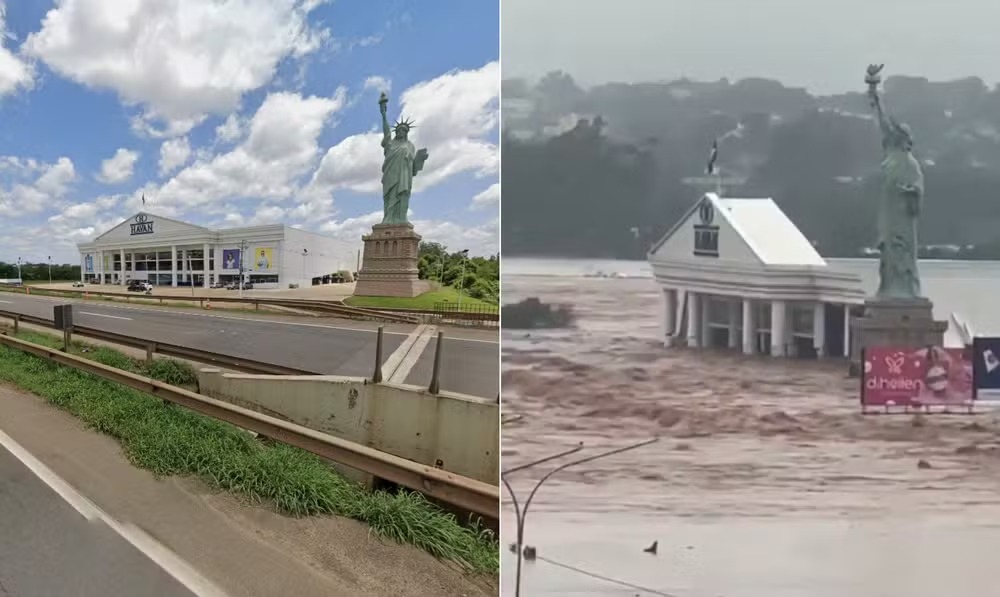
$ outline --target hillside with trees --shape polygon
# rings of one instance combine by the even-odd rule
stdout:
[[[687,80],[642,84],[608,84],[584,90],[566,73],[552,73],[533,85],[523,80],[504,80],[502,156],[504,254],[519,255],[639,258],[706,189],[685,184],[684,178],[703,176],[712,140],[719,139],[718,165],[725,176],[745,177],[745,183],[726,190],[729,196],[772,197],[825,256],[858,256],[875,243],[875,209],[879,191],[880,138],[863,91],[821,97],[762,78],[702,83]],[[977,77],[948,82],[896,76],[885,80],[886,102],[891,113],[914,130],[917,156],[924,166],[926,193],[920,234],[925,256],[1000,259],[1000,88],[990,89]]]

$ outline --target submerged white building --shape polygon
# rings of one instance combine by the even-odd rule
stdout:
[[[769,354],[773,356],[849,356],[851,315],[860,315],[866,297],[860,276],[831,267],[771,198],[722,198],[710,192],[699,199],[649,252],[648,259],[655,279],[663,289],[664,303],[663,315],[665,342],[696,347],[732,348],[747,354]]]

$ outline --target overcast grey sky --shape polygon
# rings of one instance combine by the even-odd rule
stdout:
[[[992,85],[1000,79],[1000,3],[995,0],[502,0],[501,60],[503,77],[523,76],[534,78],[556,69],[566,70],[585,86],[611,81],[628,82],[671,80],[684,75],[699,80],[758,76],[777,79],[790,86],[803,86],[818,94],[864,89],[864,70],[869,62],[885,62],[885,75],[901,74],[920,75],[936,81],[975,75]]]

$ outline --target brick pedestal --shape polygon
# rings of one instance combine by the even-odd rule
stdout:
[[[375,224],[371,234],[363,236],[364,245],[362,263],[354,294],[360,296],[414,297],[430,289],[429,284],[418,278],[418,248],[421,236],[413,231],[413,224]]]
[[[864,348],[876,346],[900,346],[920,348],[932,345],[942,346],[948,322],[933,320],[933,305],[929,299],[882,299],[874,298],[866,301],[864,315],[851,320],[851,330],[850,371],[852,375],[859,375],[861,370],[861,353]]]

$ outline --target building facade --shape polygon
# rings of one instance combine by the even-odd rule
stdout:
[[[831,268],[773,200],[722,198],[709,192],[691,207],[682,219],[653,247],[648,256],[654,277],[662,288],[664,299],[664,342],[694,347],[729,348],[748,354],[769,354],[773,356],[849,356],[850,343],[850,318],[860,314],[866,297],[859,275]]]
[[[242,262],[244,281],[252,282],[256,288],[288,288],[293,285],[306,286],[329,282],[333,274],[342,271],[356,272],[361,242],[351,243],[279,224],[214,230],[145,212],[140,212],[87,243],[79,244],[82,282],[125,286],[129,280],[143,280],[157,286],[191,286],[206,287],[219,283],[234,283],[239,281]]]

